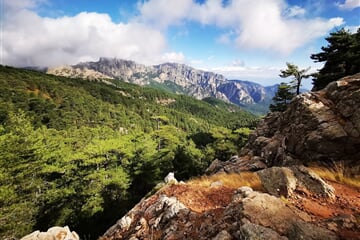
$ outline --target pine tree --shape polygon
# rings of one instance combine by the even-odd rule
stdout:
[[[274,112],[278,111],[282,112],[286,110],[287,106],[291,100],[295,95],[291,90],[292,90],[290,85],[286,83],[281,83],[279,86],[277,91],[275,95],[272,100],[273,100],[274,104],[270,104],[269,109],[270,107],[270,111]]]
[[[303,69],[299,70],[298,66],[295,65],[290,63],[286,63],[287,67],[287,69],[285,70],[281,70],[281,74],[279,76],[283,78],[286,78],[292,76],[294,77],[292,81],[291,82],[294,86],[295,89],[296,87],[296,95],[299,95],[300,93],[300,89],[301,83],[303,78],[307,78],[311,76],[309,75],[304,74],[311,68]]]
[[[311,57],[315,62],[325,62],[324,66],[315,77],[313,80],[314,90],[319,90],[327,86],[328,83],[335,81],[342,77],[349,75],[354,74],[360,71],[360,27],[357,32],[358,33],[353,34],[343,29],[337,31],[330,34],[326,39],[329,44],[325,47],[321,48],[322,52],[316,54],[312,54]]]

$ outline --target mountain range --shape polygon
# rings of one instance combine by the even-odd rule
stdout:
[[[47,69],[47,73],[57,75],[72,77],[77,77],[91,79],[101,79],[105,78],[112,79],[119,79],[123,81],[140,85],[147,85],[169,91],[175,93],[188,95],[198,99],[203,99],[209,97],[213,97],[231,103],[238,105],[256,114],[265,114],[268,110],[268,106],[277,89],[277,85],[266,87],[256,83],[247,81],[226,79],[223,75],[212,72],[200,70],[191,67],[184,64],[170,63],[148,66],[131,61],[114,58],[106,58],[102,57],[96,62],[84,62],[71,66],[51,68]]]

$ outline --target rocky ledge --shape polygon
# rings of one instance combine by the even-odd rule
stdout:
[[[257,191],[247,186],[237,188],[218,181],[199,184],[191,183],[169,184],[150,197],[143,200],[124,216],[102,236],[100,240],[130,239],[132,240],[145,239],[211,239],[215,240],[248,239],[293,239],[360,239],[359,219],[360,215],[360,190],[336,184],[331,186],[305,167],[274,167],[254,173],[261,179],[262,185]]]
[[[316,92],[307,92],[296,97],[290,104],[285,112],[276,112],[268,114],[259,124],[256,130],[250,135],[248,144],[242,150],[239,156],[235,156],[227,162],[215,161],[208,169],[208,174],[219,172],[238,172],[246,170],[254,171],[273,166],[287,166],[299,164],[309,165],[313,163],[340,168],[346,168],[346,172],[356,177],[360,176],[360,87],[360,73],[331,83],[324,89]]]

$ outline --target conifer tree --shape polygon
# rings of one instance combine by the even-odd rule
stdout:
[[[296,90],[296,95],[299,95],[300,93],[300,89],[301,83],[303,78],[307,78],[311,76],[309,75],[304,74],[311,68],[303,69],[299,70],[298,66],[295,65],[290,63],[286,63],[287,67],[287,69],[283,70],[281,70],[281,74],[279,76],[283,78],[286,78],[292,76],[294,77],[292,81],[291,82]]]
[[[282,112],[286,110],[287,106],[291,100],[295,95],[292,91],[291,87],[289,84],[282,82],[278,87],[278,89],[274,96],[272,100],[273,100],[274,103],[269,105],[270,111],[274,112],[278,111]]]
[[[330,34],[326,39],[329,45],[321,48],[322,52],[316,54],[312,54],[310,58],[317,62],[325,62],[323,67],[315,77],[313,80],[314,90],[319,90],[327,86],[330,82],[335,81],[342,77],[354,74],[360,71],[360,27],[356,33],[352,34],[344,29],[339,30]]]

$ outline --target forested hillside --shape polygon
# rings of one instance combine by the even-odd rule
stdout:
[[[257,118],[235,106],[211,99],[201,101],[185,96],[172,94],[151,88],[146,88],[118,81],[112,85],[100,82],[52,76],[37,72],[0,66],[0,238],[20,237],[36,229],[45,229],[54,225],[68,225],[80,234],[83,239],[94,239],[106,230],[120,216],[126,212],[159,182],[170,171],[174,171],[178,179],[186,179],[201,173],[213,159],[226,160],[240,149],[246,141],[249,129],[254,126]]]

